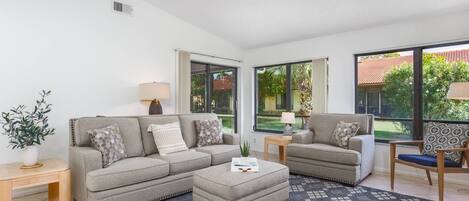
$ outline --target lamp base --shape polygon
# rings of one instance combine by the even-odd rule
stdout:
[[[159,100],[155,99],[151,102],[149,109],[149,115],[155,115],[162,114],[163,112],[161,105]]]
[[[293,133],[293,128],[291,124],[285,124],[284,131],[284,135],[292,135]]]

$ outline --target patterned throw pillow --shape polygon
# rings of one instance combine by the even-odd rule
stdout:
[[[357,133],[359,129],[359,122],[347,123],[340,121],[337,125],[331,137],[331,143],[343,148],[348,148],[349,139],[357,134]]]
[[[186,143],[183,139],[181,130],[179,122],[172,123],[159,125],[157,124],[152,124],[148,127],[148,131],[152,133],[159,153],[162,156],[175,152],[186,151],[188,150]]]
[[[429,122],[427,126],[427,131],[424,136],[424,146],[423,155],[436,156],[436,150],[439,149],[454,148],[458,148],[462,147],[469,137],[469,126],[461,124],[452,124],[433,122]],[[462,153],[460,152],[445,152],[445,159],[451,160],[457,163],[461,163]]]
[[[223,144],[223,137],[222,139],[223,133],[221,123],[221,121],[217,119],[217,120],[195,120],[196,130],[198,130],[198,135],[197,146],[199,147],[208,145],[219,144]]]
[[[112,124],[112,125],[102,128],[89,130],[88,133],[90,136],[91,143],[94,148],[101,152],[103,164],[103,167],[107,167],[113,163],[122,159],[126,158],[124,142],[120,134],[119,128],[117,124]]]

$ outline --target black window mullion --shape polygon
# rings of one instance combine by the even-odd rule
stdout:
[[[211,66],[207,64],[206,67],[206,79],[206,95],[205,100],[206,102],[205,107],[206,107],[205,109],[207,113],[211,113],[211,101],[212,89],[212,77],[210,67]]]
[[[233,75],[232,82],[233,104],[233,109],[234,117],[233,121],[234,123],[233,128],[234,126],[234,132],[237,133],[237,129],[238,121],[237,116],[238,118],[238,93],[237,95],[238,90],[237,85],[238,87],[237,81],[238,83],[238,75],[237,70],[236,68],[232,68]]]
[[[258,76],[257,72],[258,70],[256,67],[254,70],[254,84],[255,89],[254,104],[255,102],[254,108],[255,112],[254,117],[254,121],[253,130],[256,130],[257,128],[257,124],[258,106],[259,97],[258,88]]]
[[[291,80],[292,71],[291,64],[287,64],[286,67],[286,102],[286,109],[288,112],[292,111],[292,99],[291,101],[292,95],[292,78]]]
[[[413,135],[413,139],[420,140],[423,136],[423,72],[422,61],[423,59],[422,48],[414,48],[413,53],[413,93]]]

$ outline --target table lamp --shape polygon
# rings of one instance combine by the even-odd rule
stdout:
[[[155,82],[151,83],[143,83],[139,85],[139,99],[142,101],[151,101],[151,103],[149,109],[149,115],[160,114],[164,113],[163,112],[160,102],[160,100],[165,100],[170,98],[170,87],[169,83]]]
[[[453,82],[455,83],[451,83],[448,91],[447,96],[448,99],[461,100],[469,100],[469,82]]]
[[[284,130],[284,134],[287,135],[291,135],[293,133],[293,129],[292,124],[296,123],[295,122],[295,113],[291,112],[283,112],[282,111],[281,122],[285,124]]]

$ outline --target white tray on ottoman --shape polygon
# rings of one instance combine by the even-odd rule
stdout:
[[[258,160],[259,166],[259,172],[230,172],[231,164],[227,163],[199,170],[194,173],[193,180],[193,201],[229,201],[234,200],[247,201],[254,200],[283,201],[289,199],[289,184],[288,180],[289,176],[289,172],[288,167],[277,163],[260,160]]]

